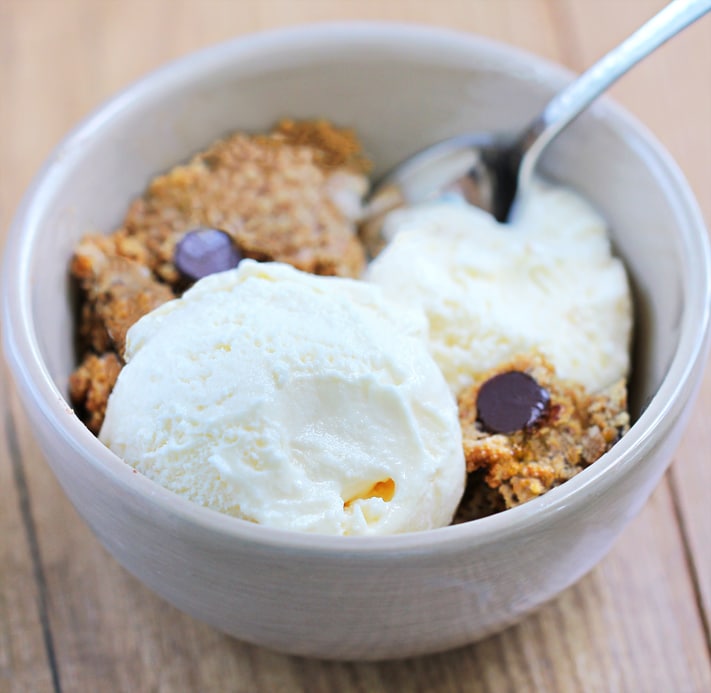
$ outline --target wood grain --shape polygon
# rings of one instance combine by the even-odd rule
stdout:
[[[165,605],[116,564],[90,534],[60,490],[33,443],[32,428],[2,380],[0,392],[0,489],[0,691],[423,691],[500,693],[506,691],[699,692],[711,690],[708,620],[711,597],[711,516],[705,496],[711,485],[711,434],[704,420],[711,409],[711,375],[707,375],[669,483],[665,481],[606,558],[588,577],[519,625],[473,646],[431,657],[377,664],[324,663],[282,656],[232,640]],[[343,0],[123,0],[0,0],[0,132],[12,134],[0,139],[0,229],[5,229],[24,188],[50,148],[70,126],[112,93],[166,60],[232,36],[269,27],[336,19],[383,19],[449,26],[502,39],[580,70],[664,4],[658,0]],[[707,217],[711,219],[711,126],[711,90],[690,73],[711,74],[711,19],[707,19],[629,75],[614,91],[615,97],[640,116],[669,148],[687,174]]]
[[[40,567],[40,562],[23,458],[20,452],[13,421],[7,409],[3,408],[3,419],[0,423],[0,487],[2,494],[0,505],[0,690],[17,691],[54,691],[47,645],[48,628],[46,606],[37,572]],[[7,393],[6,374],[4,368],[0,372],[0,392]]]

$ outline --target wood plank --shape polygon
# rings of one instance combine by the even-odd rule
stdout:
[[[36,529],[33,523],[31,504],[27,484],[27,472],[18,445],[18,436],[8,404],[9,380],[6,368],[3,363],[0,367],[0,488],[2,495],[0,506],[0,691],[8,693],[26,691],[53,691],[54,685],[47,646],[51,637],[46,619],[47,615],[37,543]],[[14,25],[9,7],[0,3],[0,79],[5,95],[0,101],[0,132],[11,133],[15,123],[11,100],[15,93],[16,73],[9,58],[14,52]],[[21,177],[23,168],[10,144],[11,137],[3,136],[0,140],[0,227],[0,243],[22,187],[13,188],[7,173],[19,164]],[[22,179],[21,186],[30,177]]]
[[[668,486],[663,484],[637,520],[626,531],[613,551],[591,575],[533,616],[499,636],[450,653],[401,662],[374,664],[343,664],[301,660],[272,653],[233,641],[164,604],[124,571],[103,551],[73,510],[41,460],[32,439],[32,430],[12,405],[20,421],[19,444],[26,469],[44,574],[48,587],[49,620],[57,654],[61,686],[66,690],[157,691],[229,690],[244,691],[564,691],[702,691],[711,689],[711,673],[684,551]],[[93,105],[150,68],[189,50],[255,29],[306,21],[354,18],[420,21],[477,31],[577,65],[569,50],[594,32],[614,40],[609,23],[596,27],[577,20],[578,14],[596,2],[576,2],[569,18],[557,16],[555,7],[541,1],[448,0],[412,2],[405,0],[322,1],[318,0],[243,0],[239,3],[159,0],[94,3],[90,0],[5,0],[4,11],[12,16],[12,64],[6,60],[11,110],[0,111],[0,125],[9,124],[15,136],[0,150],[2,170],[17,166],[17,175],[0,188],[8,204],[14,205],[34,168],[59,136]],[[656,3],[629,1],[642,16]],[[14,525],[0,513],[0,531]],[[23,563],[17,573],[30,577],[32,568]],[[673,121],[667,116],[659,125],[668,130]],[[691,511],[704,505],[692,497]],[[2,586],[8,570],[0,562]]]
[[[679,446],[671,472],[672,486],[687,547],[687,558],[694,570],[697,599],[704,614],[707,640],[711,649],[711,514],[708,490],[711,486],[711,430],[708,424],[708,416],[711,411],[711,366],[707,366],[699,400],[692,414],[689,427]]]
[[[51,652],[51,637],[48,626],[45,593],[36,541],[36,530],[33,524],[24,463],[17,445],[17,437],[11,415],[7,406],[7,399],[4,395],[0,400],[0,485],[3,494],[0,504],[0,691],[9,693],[25,691],[49,692],[54,690],[53,672],[48,655],[48,644]],[[5,368],[0,370],[0,392],[7,393]]]
[[[254,4],[258,12],[256,28],[265,28],[294,25],[306,22],[357,20],[414,22],[486,35],[491,38],[508,42],[552,59],[557,55],[557,40],[554,27],[550,21],[546,0],[449,0],[440,3],[429,0],[401,0],[386,2],[379,0],[342,0],[335,2],[328,0],[263,0]]]

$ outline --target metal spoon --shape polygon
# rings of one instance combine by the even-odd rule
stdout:
[[[514,203],[527,193],[535,166],[549,143],[614,82],[645,57],[679,32],[711,10],[711,0],[674,0],[623,42],[607,54],[554,97],[539,115],[520,134],[470,133],[451,138],[426,148],[397,166],[376,185],[368,205],[365,241],[373,249],[384,242],[379,237],[380,220],[387,211],[403,204],[412,204],[434,198],[449,190],[459,190],[467,201],[490,212],[501,222],[507,221]]]

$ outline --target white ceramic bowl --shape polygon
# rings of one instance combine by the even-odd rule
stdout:
[[[581,577],[603,556],[626,523],[638,512],[669,463],[699,383],[708,344],[711,269],[706,231],[688,187],[671,159],[638,123],[611,104],[599,104],[567,132],[544,162],[547,173],[576,187],[605,213],[612,226],[616,248],[627,263],[635,287],[637,319],[632,429],[613,450],[570,482],[523,506],[476,522],[424,532],[380,538],[342,538],[291,533],[253,525],[191,504],[133,471],[109,451],[75,417],[66,399],[67,379],[74,364],[72,303],[66,269],[75,242],[89,230],[115,228],[128,204],[153,175],[182,161],[217,137],[236,129],[261,130],[282,116],[325,117],[356,128],[381,171],[425,144],[462,131],[521,127],[570,75],[537,57],[474,37],[440,30],[389,25],[316,25],[247,37],[200,52],[161,69],[117,96],[85,121],[58,147],[31,187],[17,215],[6,250],[2,294],[5,353],[41,447],[65,491],[99,539],[127,569],[175,606],[241,639],[291,653],[321,657],[378,659],[432,652],[467,643],[510,624]]]

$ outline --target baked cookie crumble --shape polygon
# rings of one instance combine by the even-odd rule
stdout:
[[[626,384],[624,378],[599,393],[587,393],[581,385],[558,378],[552,365],[540,354],[520,356],[480,375],[471,387],[464,390],[458,397],[459,412],[467,470],[500,497],[498,501],[485,494],[485,503],[494,507],[511,508],[538,496],[569,479],[591,464],[614,445],[629,428]],[[550,393],[550,402],[546,413],[534,426],[506,434],[487,432],[477,417],[477,396],[482,385],[495,375],[517,370],[527,374]]]

